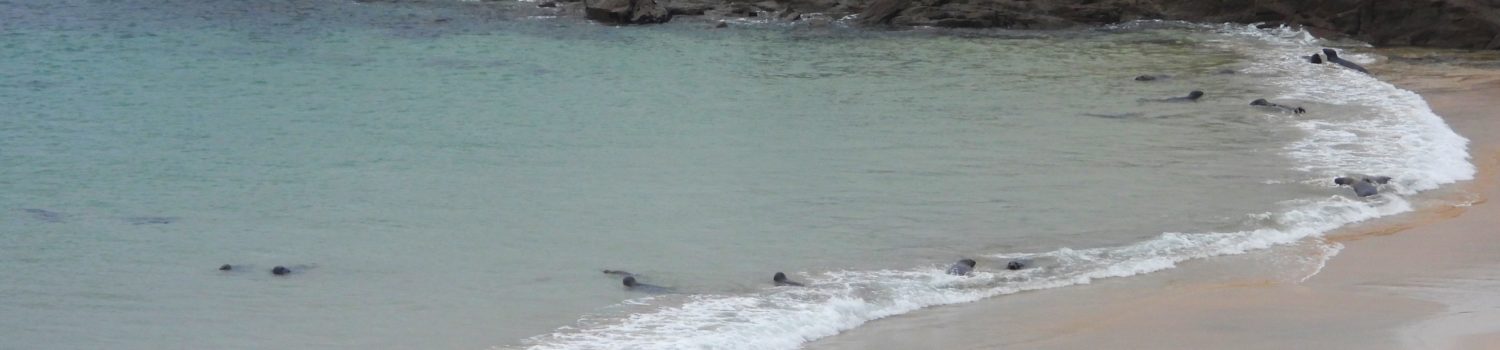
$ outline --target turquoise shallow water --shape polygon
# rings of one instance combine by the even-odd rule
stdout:
[[[597,270],[628,269],[692,295],[739,295],[764,290],[772,271],[786,271],[800,278],[826,272],[938,267],[962,256],[1116,246],[1149,239],[1161,233],[1248,229],[1266,224],[1256,217],[1287,200],[1328,196],[1282,150],[1305,133],[1277,115],[1244,107],[1245,101],[1285,92],[1266,75],[1214,73],[1246,66],[1244,54],[1222,50],[1219,34],[1181,29],[1126,29],[1065,32],[876,32],[769,24],[714,31],[693,23],[615,29],[564,19],[528,18],[522,10],[477,11],[477,4],[387,5],[204,2],[171,4],[79,2],[0,4],[9,15],[0,39],[0,165],[0,277],[0,348],[479,348],[515,344],[594,314],[621,313],[620,302],[640,298]],[[1200,104],[1164,104],[1137,101],[1185,94],[1194,88],[1210,92]],[[265,273],[274,265],[296,266],[300,273],[281,279]],[[1172,74],[1166,81],[1140,83],[1129,78],[1142,73]],[[1362,112],[1363,106],[1320,105],[1331,114]],[[215,271],[223,263],[242,265],[244,272]]]

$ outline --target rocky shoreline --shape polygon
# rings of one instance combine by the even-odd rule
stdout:
[[[578,16],[606,24],[643,24],[664,23],[676,17],[693,16],[713,20],[743,18],[754,19],[767,18],[779,21],[824,21],[846,17],[864,26],[1038,29],[1055,29],[1112,24],[1128,21],[1153,19],[1302,26],[1317,35],[1328,37],[1349,37],[1380,46],[1414,46],[1471,49],[1500,49],[1500,0],[1082,0],[538,0],[538,7],[556,8],[565,15]]]

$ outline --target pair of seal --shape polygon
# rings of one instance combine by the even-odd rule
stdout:
[[[1305,108],[1288,106],[1269,102],[1265,99],[1256,99],[1249,104],[1251,105],[1272,108],[1285,112],[1296,114],[1302,114],[1306,112]]]
[[[1379,176],[1375,177],[1366,177],[1359,180],[1349,177],[1339,177],[1334,180],[1335,184],[1342,186],[1349,186],[1355,193],[1359,197],[1366,197],[1378,194],[1378,185],[1382,185],[1389,182],[1392,178],[1385,176]]]
[[[278,265],[271,269],[271,274],[277,276],[283,276],[291,274],[294,272],[293,270],[284,266],[280,266]],[[222,264],[218,269],[219,271],[230,272],[235,270],[237,268],[233,265],[229,264]]]
[[[780,272],[776,272],[773,277],[773,281],[776,286],[788,286],[803,287],[804,284],[790,280],[784,273]]]
[[[975,260],[969,259],[961,259],[949,268],[946,273],[952,275],[967,275],[971,273],[977,264]],[[1020,270],[1032,265],[1032,261],[1029,259],[1016,259],[1006,263],[1006,269],[1011,270]]]
[[[977,263],[974,259],[960,259],[945,272],[950,275],[967,276],[972,272]]]

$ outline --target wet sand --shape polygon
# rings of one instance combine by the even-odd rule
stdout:
[[[1500,349],[1500,211],[1500,182],[1500,107],[1500,65],[1489,56],[1477,64],[1469,54],[1428,50],[1383,50],[1380,54],[1396,58],[1371,67],[1382,79],[1419,93],[1457,132],[1471,139],[1470,152],[1479,171],[1475,179],[1419,196],[1416,212],[1360,224],[1329,234],[1322,243],[1344,246],[1320,271],[1291,272],[1246,266],[1265,265],[1267,252],[1183,263],[1179,268],[1155,274],[1041,292],[1004,296],[976,303],[937,308],[876,321],[849,332],[809,344],[810,349],[978,349],[1001,348],[1042,349],[1276,349],[1299,348],[1338,349]]]

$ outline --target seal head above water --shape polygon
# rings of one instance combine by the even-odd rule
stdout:
[[[1374,182],[1370,179],[1357,180],[1349,177],[1339,177],[1334,180],[1335,183],[1341,186],[1349,186],[1355,193],[1359,197],[1367,197],[1375,195],[1378,193],[1378,188]]]
[[[1161,100],[1163,102],[1196,102],[1204,95],[1203,91],[1195,90],[1189,93],[1188,95],[1180,97],[1174,97]]]
[[[622,279],[623,286],[627,289],[651,293],[666,293],[671,291],[670,288],[638,282],[634,276],[627,276]]]
[[[947,274],[954,275],[965,276],[971,273],[976,265],[976,261],[972,259],[961,259],[949,268],[946,272]]]
[[[1256,99],[1249,104],[1251,105],[1272,108],[1285,112],[1295,114],[1302,114],[1307,111],[1301,107],[1297,107],[1282,105],[1270,102],[1265,99]]]
[[[1011,261],[1007,263],[1006,268],[1009,270],[1018,270],[1023,269],[1031,265],[1031,259],[1017,259]]]
[[[1369,74],[1369,71],[1365,68],[1352,62],[1340,58],[1335,50],[1330,48],[1325,48],[1321,51],[1327,56],[1327,61],[1364,73]]]
[[[773,281],[776,286],[793,286],[800,287],[804,286],[804,284],[790,280],[789,280],[785,274],[781,272],[776,272],[773,277]]]

